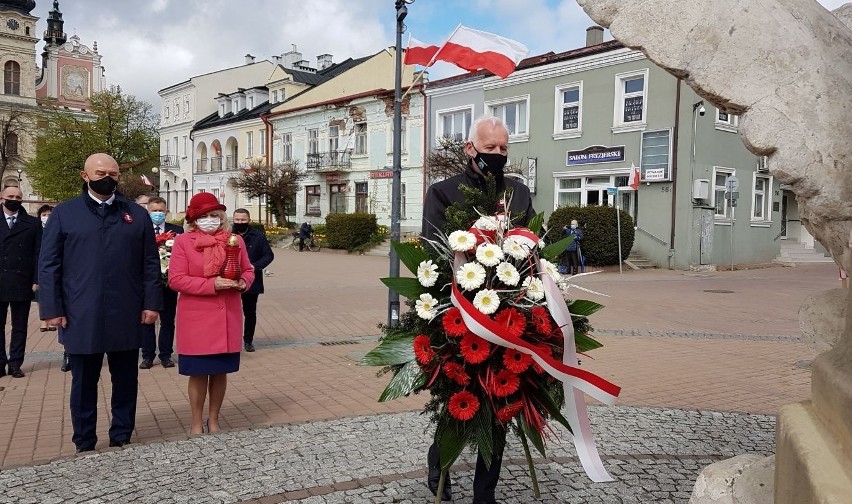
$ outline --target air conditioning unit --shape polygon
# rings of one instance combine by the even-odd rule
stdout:
[[[767,165],[767,158],[766,156],[762,156],[758,158],[758,160],[756,170],[760,173],[768,173],[769,171]]]
[[[694,181],[692,198],[696,200],[705,200],[709,199],[710,183],[709,179],[698,179]]]

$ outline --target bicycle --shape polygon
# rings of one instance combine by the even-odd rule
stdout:
[[[321,244],[319,240],[312,235],[311,237],[305,239],[304,243],[304,247],[310,251],[315,252],[319,251],[321,248]],[[290,244],[290,248],[295,251],[299,251],[299,245],[300,241],[299,237],[299,233],[293,233],[293,238]]]

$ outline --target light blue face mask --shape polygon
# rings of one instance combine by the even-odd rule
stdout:
[[[165,221],[165,213],[160,211],[153,211],[155,212],[150,212],[150,217],[152,221],[155,225],[160,225],[164,223]]]

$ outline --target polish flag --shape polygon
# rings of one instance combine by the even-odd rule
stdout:
[[[448,62],[468,71],[475,71],[481,69],[485,69],[502,78],[506,77],[514,71],[517,65],[528,53],[528,48],[519,42],[494,34],[469,28],[459,25],[443,46],[430,45],[410,37],[404,61],[409,65],[418,64],[425,67],[429,67],[437,60]]]
[[[638,167],[631,163],[631,172],[629,177],[628,184],[633,190],[638,190],[640,183],[640,171]]]
[[[411,36],[410,35],[407,49],[404,56],[404,64],[409,65],[420,65],[426,67],[430,66],[434,61],[434,57],[440,48],[435,45],[430,45],[420,41]]]
[[[141,181],[144,185],[153,186],[153,185],[146,175],[142,174],[141,176],[140,174],[141,180]]]

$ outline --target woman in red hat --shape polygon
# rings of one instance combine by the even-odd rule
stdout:
[[[176,339],[179,373],[189,376],[188,391],[192,415],[191,434],[199,434],[204,431],[203,414],[204,405],[209,395],[209,403],[207,427],[210,433],[219,430],[219,414],[224,398],[227,385],[227,374],[239,370],[243,322],[242,318],[241,293],[252,284],[255,274],[241,237],[237,236],[240,249],[239,258],[241,275],[238,281],[222,278],[221,273],[226,256],[226,246],[230,236],[225,208],[212,193],[199,193],[192,197],[186,212],[187,232],[175,238],[169,268],[169,286],[179,294],[176,312]]]

